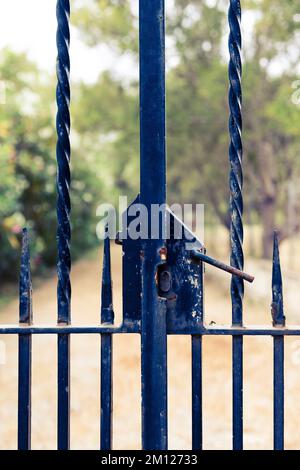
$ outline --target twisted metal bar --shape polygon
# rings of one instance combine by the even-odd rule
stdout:
[[[229,38],[229,52],[230,56],[229,69],[229,79],[230,83],[229,94],[229,101],[230,113],[229,122],[230,144],[229,148],[230,172],[230,198],[231,220],[231,266],[243,271],[244,262],[243,249],[243,224],[242,220],[243,208],[242,185],[243,187],[242,154],[243,152],[241,135],[242,131],[242,116],[241,111],[242,99],[241,82],[242,68],[240,50],[241,52],[241,31],[240,27],[241,13],[240,0],[230,0],[229,14],[228,15],[230,31]],[[234,325],[242,325],[242,306],[244,291],[244,286],[243,279],[233,275],[231,285],[232,311],[232,319]]]
[[[70,273],[71,267],[70,244],[71,237],[70,216],[71,207],[69,191],[70,185],[70,154],[71,156],[69,133],[70,135],[70,114],[69,110],[70,100],[70,84],[69,80],[70,66],[69,48],[70,38],[69,22],[70,10],[70,4],[69,0],[58,0],[56,10],[58,27],[57,30],[57,49],[58,53],[57,62],[57,77],[58,81],[56,93],[57,107],[57,114],[56,123],[58,140],[56,149],[58,170],[57,177],[57,190],[58,194],[57,209],[58,227],[57,232],[58,254],[57,273],[58,271],[58,284],[57,288],[58,300],[58,321],[64,323],[70,322],[70,308],[71,294]]]
[[[242,72],[241,55],[241,31],[240,27],[241,13],[241,9],[240,0],[230,0],[228,18],[230,31],[228,44],[230,57],[229,66],[229,79],[230,83],[229,94],[229,101],[230,113],[229,122],[230,144],[229,149],[230,171],[230,201],[231,223],[230,237],[231,241],[231,256],[230,263],[233,267],[243,271],[244,262],[243,251],[243,224],[242,220],[243,208],[242,188],[243,184],[242,161],[242,115],[241,110],[242,102],[241,79]],[[232,355],[233,367],[232,371],[233,389],[233,450],[243,450],[243,336],[235,336],[232,341]],[[243,320],[243,307],[244,283],[243,279],[233,274],[231,284],[232,318],[232,325],[242,326]]]

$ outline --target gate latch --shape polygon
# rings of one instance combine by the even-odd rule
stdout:
[[[191,258],[196,261],[201,261],[205,263],[209,264],[217,268],[239,277],[250,283],[254,282],[254,277],[234,267],[228,265],[222,262],[208,256],[202,252],[198,250],[192,250],[191,253]]]

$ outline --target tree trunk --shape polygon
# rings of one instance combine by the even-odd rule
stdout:
[[[272,255],[272,246],[273,232],[275,228],[275,220],[277,193],[277,189],[276,185],[277,181],[277,171],[274,159],[274,151],[271,143],[267,141],[259,142],[259,152],[258,159],[260,168],[259,171],[259,176],[261,184],[260,192],[261,194],[260,207],[263,232],[262,239],[262,256],[269,259]]]

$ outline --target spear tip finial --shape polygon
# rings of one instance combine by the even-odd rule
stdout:
[[[272,279],[272,300],[271,311],[273,322],[273,326],[285,326],[285,319],[283,307],[283,289],[281,269],[280,259],[279,246],[278,232],[274,229],[273,238],[273,256]]]
[[[114,319],[113,302],[112,286],[111,267],[110,239],[106,228],[105,233],[106,235],[104,240],[103,255],[102,285],[101,294],[101,323],[113,323]]]
[[[21,323],[31,323],[32,319],[32,286],[31,277],[30,258],[29,239],[28,230],[25,226],[22,230],[22,238],[21,259],[21,263],[19,281],[19,318]]]

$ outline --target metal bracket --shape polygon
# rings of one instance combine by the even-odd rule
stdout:
[[[253,281],[253,277],[233,267],[229,266],[206,255],[204,246],[196,236],[175,215],[168,207],[165,214],[166,236],[165,245],[160,252],[161,263],[158,267],[156,275],[156,282],[159,296],[166,300],[167,330],[182,333],[203,324],[203,263],[206,263],[244,279],[249,282]],[[134,204],[140,204],[139,194],[129,207],[123,217],[123,231],[117,235],[116,243],[122,245],[123,257],[123,323],[128,326],[139,323],[141,318],[141,310],[142,280],[141,267],[143,254],[142,249],[141,239],[133,240],[128,236],[128,227],[132,219],[129,215],[130,207]]]

